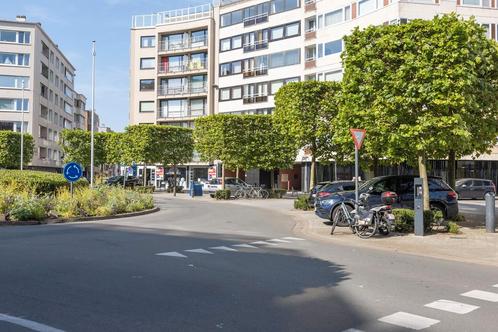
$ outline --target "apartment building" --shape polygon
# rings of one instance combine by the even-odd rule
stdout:
[[[209,41],[206,51],[215,62],[212,71],[208,71],[207,89],[209,98],[213,103],[209,103],[209,111],[205,113],[258,114],[270,114],[274,108],[274,96],[280,87],[290,82],[304,80],[341,80],[343,72],[340,56],[344,48],[343,37],[348,34],[356,27],[364,28],[370,25],[402,24],[417,18],[430,19],[439,14],[455,12],[466,18],[473,16],[486,28],[488,37],[496,40],[498,35],[498,0],[356,0],[221,0],[209,11]],[[162,57],[160,47],[152,43],[148,54],[141,43],[143,37],[150,36],[159,40],[163,34],[182,32],[185,25],[198,24],[203,20],[186,14],[195,10],[191,8],[179,11],[185,15],[159,13],[154,15],[134,17],[132,27],[131,94],[130,123],[163,123],[161,99],[173,99],[177,97],[162,97],[152,84],[162,79],[160,75]],[[300,152],[294,169],[280,172],[280,184],[302,190],[309,174],[310,158],[304,150]],[[338,170],[328,166],[319,166],[317,176],[319,180],[333,179]],[[153,58],[159,69],[148,73],[140,69],[140,61],[145,57]],[[269,177],[262,172],[250,171],[246,174],[249,182],[258,183]],[[141,79],[153,79],[147,91],[141,91]],[[178,20],[183,24],[163,24]],[[169,123],[187,125],[170,119]],[[147,111],[143,112],[141,102],[146,102],[145,107]]]
[[[87,98],[83,94],[77,93],[76,92],[74,99],[74,110],[73,115],[74,119],[73,128],[76,129],[87,130],[86,121],[86,106]]]
[[[74,85],[75,68],[43,29],[40,23],[27,22],[25,16],[18,16],[15,21],[0,20],[0,130],[10,130],[21,131],[21,121],[24,121],[24,131],[33,135],[35,146],[34,153],[30,168],[53,170],[62,167],[62,153],[57,143],[60,131],[64,129],[73,127]]]

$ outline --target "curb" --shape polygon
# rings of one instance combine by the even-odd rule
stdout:
[[[133,212],[125,213],[109,216],[103,216],[81,217],[65,219],[49,219],[41,221],[31,221],[9,222],[0,221],[0,226],[27,226],[31,225],[52,224],[58,224],[74,222],[95,221],[116,219],[146,215],[160,211],[160,207],[155,207],[151,209]]]

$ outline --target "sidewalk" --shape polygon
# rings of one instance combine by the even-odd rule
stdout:
[[[412,234],[392,234],[386,237],[378,235],[369,239],[362,239],[351,233],[350,229],[345,227],[337,227],[333,235],[330,235],[330,226],[324,224],[323,220],[314,215],[314,211],[301,211],[293,209],[293,201],[288,199],[246,200],[216,201],[208,197],[196,197],[195,200],[244,205],[267,209],[286,214],[295,221],[294,231],[298,234],[320,241],[332,243],[340,245],[355,246],[423,256],[456,261],[498,266],[498,233],[487,233],[482,229],[461,227],[461,234],[439,233],[430,234],[423,237],[417,237]],[[192,199],[185,195],[184,197],[177,198]]]

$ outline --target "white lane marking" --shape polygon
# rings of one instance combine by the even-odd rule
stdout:
[[[379,321],[399,326],[416,330],[421,330],[429,327],[440,322],[437,320],[425,317],[404,312],[398,312],[391,315],[383,317],[378,319]]]
[[[493,286],[493,287],[498,288],[498,284],[494,285]]]
[[[266,241],[269,241],[283,243],[290,243],[290,241],[283,240],[279,239],[271,239]]]
[[[264,241],[254,241],[256,242],[251,242],[251,244],[255,244],[268,245],[275,245],[273,246],[277,245],[277,244]]]
[[[283,239],[288,240],[294,240],[301,241],[305,241],[305,239],[294,237],[283,237]]]
[[[222,250],[227,251],[238,251],[238,250],[231,248],[230,248],[226,246],[220,246],[216,247],[210,247],[210,249]]]
[[[57,329],[44,324],[29,320],[4,314],[0,314],[0,321],[3,321],[11,323],[16,325],[21,326],[34,331],[43,332],[64,332],[63,330]]]
[[[492,302],[498,302],[498,294],[496,293],[478,290],[474,290],[461,294],[463,296],[469,297],[481,300]]]
[[[341,332],[364,332],[364,331],[357,329],[354,328],[350,328]]]
[[[425,307],[441,310],[454,313],[461,314],[466,314],[471,312],[479,308],[479,306],[476,306],[458,302],[447,300],[441,299],[425,305]]]
[[[213,253],[207,250],[199,248],[200,249],[195,249],[185,250],[183,251],[195,253],[208,254],[213,254]]]
[[[234,245],[231,245],[235,247],[248,248],[256,248],[258,247],[247,244],[238,244]]]
[[[187,258],[188,257],[184,255],[177,252],[164,252],[162,253],[158,253],[154,255],[164,256],[177,257],[183,258]]]

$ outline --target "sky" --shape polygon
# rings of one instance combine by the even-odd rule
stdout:
[[[209,0],[22,0],[8,1],[0,0],[2,2],[0,14],[0,19],[15,20],[16,15],[26,15],[29,22],[40,22],[44,30],[59,47],[76,69],[75,86],[76,92],[84,94],[87,98],[87,109],[91,109],[91,71],[92,65],[91,44],[92,40],[96,40],[96,89],[95,108],[100,117],[101,125],[105,124],[115,131],[122,131],[128,124],[129,98],[129,54],[131,17],[135,15],[146,14],[198,5],[209,2]]]

